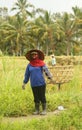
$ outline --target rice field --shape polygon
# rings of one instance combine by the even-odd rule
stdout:
[[[82,83],[81,79],[82,65],[79,64],[74,66],[74,72],[73,79],[68,83],[62,84],[59,92],[58,87],[56,84],[47,84],[46,96],[47,98],[47,109],[48,113],[50,112],[54,112],[57,110],[58,106],[63,105],[66,110],[57,115],[51,114],[53,115],[49,116],[48,115],[43,118],[36,118],[32,116],[32,112],[34,111],[34,107],[32,91],[31,92],[30,84],[28,83],[25,90],[22,90],[22,84],[24,76],[25,69],[28,63],[28,61],[23,57],[0,57],[0,130],[25,130],[47,130],[45,129],[52,130],[82,130]],[[12,117],[13,118],[28,117],[29,116],[31,116],[31,119],[26,121],[22,119],[23,120],[15,121],[14,119],[13,123],[11,120],[5,121],[4,120],[5,117],[8,118]]]

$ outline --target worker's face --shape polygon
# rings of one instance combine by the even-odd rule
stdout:
[[[38,53],[36,52],[37,53],[32,53],[31,55],[32,59],[37,59],[38,57]]]

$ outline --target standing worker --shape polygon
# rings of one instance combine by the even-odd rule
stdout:
[[[30,78],[30,82],[34,98],[35,108],[35,112],[32,114],[36,115],[39,114],[39,112],[41,115],[45,115],[46,113],[46,98],[45,94],[46,90],[46,84],[43,73],[44,71],[45,73],[49,80],[50,79],[52,82],[52,77],[49,71],[47,66],[45,64],[43,60],[44,60],[44,55],[42,51],[35,49],[36,50],[31,50],[26,53],[26,55],[25,55],[27,60],[29,60],[29,64],[28,64],[25,72],[25,76],[23,82],[22,89],[25,89],[25,85],[29,80]],[[40,113],[39,107],[40,107],[40,102],[42,105],[42,109],[43,111]]]
[[[56,65],[56,60],[54,55],[52,55],[52,59],[51,60],[52,66]]]

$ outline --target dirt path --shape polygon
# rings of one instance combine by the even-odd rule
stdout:
[[[52,116],[53,115],[58,115],[63,111],[54,110],[56,111],[51,112],[47,112],[47,114],[45,115],[31,115],[19,117],[3,117],[2,121],[7,122],[17,122],[26,121],[34,119],[40,119]]]

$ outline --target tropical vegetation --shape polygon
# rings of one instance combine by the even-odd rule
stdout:
[[[8,15],[8,10],[6,7],[2,8],[0,8],[0,52],[1,50],[4,55],[24,55],[26,51],[33,48],[37,48],[43,50],[46,55],[48,55],[54,53],[56,54],[54,55],[77,55],[81,54],[82,50],[82,8],[77,7],[72,7],[72,13],[69,13],[65,12],[61,13],[57,12],[52,14],[46,10],[40,9],[41,8],[36,9],[33,5],[26,0],[17,0],[17,1],[14,6],[13,6],[11,11],[13,11],[17,12],[13,15],[12,16]]]

